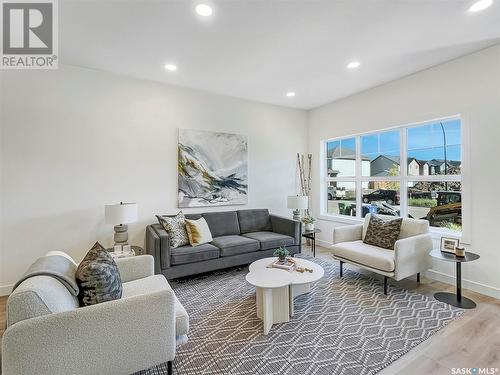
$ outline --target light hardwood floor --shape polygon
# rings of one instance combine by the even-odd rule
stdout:
[[[412,375],[431,374],[445,375],[452,374],[452,368],[500,368],[500,300],[465,290],[465,295],[477,302],[477,308],[472,310],[466,310],[464,314],[432,337],[418,346],[378,374],[382,375],[397,374]],[[405,279],[397,284],[403,287],[431,297],[436,291],[454,291],[453,286],[429,279],[423,277],[419,285],[415,279]],[[3,334],[5,325],[5,308],[7,297],[0,297],[0,338]],[[330,252],[326,249],[318,246],[316,256],[333,262]],[[500,369],[492,374],[500,374]],[[348,268],[355,268],[347,264]],[[306,248],[304,253],[309,253]]]

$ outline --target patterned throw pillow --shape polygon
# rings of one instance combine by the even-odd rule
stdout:
[[[122,284],[120,274],[117,266],[113,259],[105,248],[97,242],[96,242],[78,266],[76,273],[76,279],[79,289],[78,299],[81,306],[87,306],[113,300],[120,299],[122,295]]]
[[[186,228],[185,217],[181,210],[176,216],[172,217],[161,216],[157,215],[159,222],[167,232],[169,236],[170,241],[170,245],[173,249],[182,246],[189,245],[189,241],[188,234]]]
[[[386,221],[374,215],[372,215],[369,222],[365,237],[363,241],[364,243],[376,246],[387,249],[393,250],[400,233],[402,221],[402,218]]]
[[[201,218],[197,220],[192,220],[186,219],[186,228],[188,233],[189,241],[192,246],[197,246],[206,243],[210,242],[213,240],[211,232],[205,219]]]

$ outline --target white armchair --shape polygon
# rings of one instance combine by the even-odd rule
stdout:
[[[189,327],[188,316],[163,275],[154,275],[154,259],[149,255],[116,260],[123,283],[123,293],[121,299],[86,307],[78,307],[78,301],[61,282],[49,276],[36,276],[23,281],[8,298],[7,305],[7,327],[2,342],[2,373],[6,375],[36,374],[40,375],[130,374],[167,361],[170,374],[177,344],[186,341]]]
[[[429,223],[425,220],[403,218],[400,235],[394,246],[394,251],[366,244],[363,241],[371,215],[367,214],[363,224],[345,226],[334,228],[332,249],[334,258],[340,261],[340,276],[343,277],[343,263],[349,263],[384,276],[384,294],[387,294],[387,278],[392,278],[397,281],[416,274],[418,283],[420,281],[420,272],[430,268],[430,258],[429,253],[432,249],[432,239],[429,233]]]

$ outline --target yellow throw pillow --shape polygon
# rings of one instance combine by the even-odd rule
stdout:
[[[206,221],[204,218],[201,218],[197,220],[192,220],[186,219],[185,222],[189,240],[192,247],[196,246],[210,242],[213,240],[210,230]]]

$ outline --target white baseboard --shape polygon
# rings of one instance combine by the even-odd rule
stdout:
[[[5,296],[10,294],[14,285],[15,284],[9,284],[7,285],[0,285],[0,296]]]
[[[480,283],[466,279],[462,279],[462,287],[478,293],[492,297],[500,300],[500,289]],[[431,269],[425,272],[425,276],[437,281],[443,282],[452,285],[456,285],[456,280],[454,275],[447,274],[437,271]],[[321,246],[328,249],[333,245],[330,242],[317,239],[317,245]]]
[[[478,293],[492,297],[500,300],[500,289],[480,283],[466,279],[462,279],[462,287]],[[456,280],[454,275],[450,275],[437,271],[431,269],[425,272],[425,275],[430,278],[439,281],[452,285],[456,285]]]

